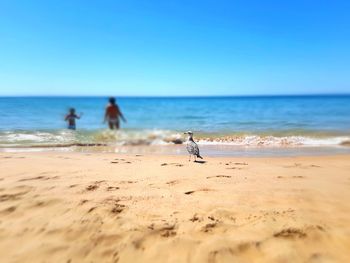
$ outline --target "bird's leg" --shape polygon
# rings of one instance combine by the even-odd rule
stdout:
[[[194,156],[194,162],[196,162],[196,158],[197,158],[195,154]]]
[[[189,163],[191,160],[191,153],[189,156]]]

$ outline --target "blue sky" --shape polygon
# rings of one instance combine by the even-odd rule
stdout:
[[[33,1],[0,0],[0,95],[129,95],[133,96],[214,95],[306,94],[325,93],[350,93],[350,1],[300,1],[261,0],[229,1],[194,1],[190,0],[166,1],[138,0],[119,1],[59,0]]]

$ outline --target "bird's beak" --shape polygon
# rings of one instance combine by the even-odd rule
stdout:
[[[186,132],[184,132],[184,134],[189,134]]]

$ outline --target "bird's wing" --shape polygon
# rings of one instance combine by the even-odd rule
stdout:
[[[196,143],[192,141],[193,142],[189,142],[187,145],[187,149],[190,154],[194,155],[198,155],[199,153],[199,149]]]
[[[195,142],[193,146],[194,148],[194,155],[198,156],[199,154],[199,148],[197,144]]]

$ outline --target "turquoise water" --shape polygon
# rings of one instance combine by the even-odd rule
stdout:
[[[183,131],[192,130],[201,144],[223,144],[241,146],[266,146],[270,147],[291,146],[325,146],[340,145],[350,139],[350,96],[288,96],[266,97],[209,97],[195,98],[191,97],[179,98],[116,98],[128,122],[122,125],[122,130],[118,132],[110,132],[102,122],[105,107],[107,103],[107,97],[0,97],[0,147],[23,147],[69,145],[77,143],[119,145],[167,144],[184,139],[182,135]],[[82,119],[77,121],[77,131],[68,131],[63,119],[69,107],[75,107],[78,113],[83,112]]]

